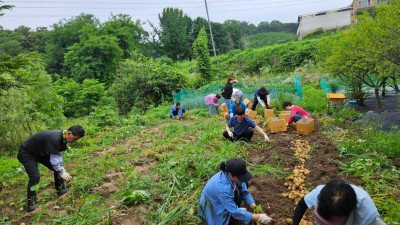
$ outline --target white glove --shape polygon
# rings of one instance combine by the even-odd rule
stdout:
[[[268,136],[269,135],[264,134],[266,135],[264,135],[265,141],[269,142],[270,140]]]
[[[233,132],[229,131],[228,132],[229,137],[233,138],[234,135]]]
[[[258,222],[260,222],[262,224],[267,224],[271,222],[273,222],[272,218],[268,217],[267,214],[260,214],[260,216]]]
[[[60,176],[64,181],[69,182],[72,178],[72,176],[68,175],[70,174],[64,171],[60,174]]]

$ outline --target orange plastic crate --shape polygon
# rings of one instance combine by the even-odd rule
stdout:
[[[303,135],[307,135],[309,134],[315,129],[314,120],[313,118],[303,118],[296,122],[296,132],[299,134]]]
[[[264,116],[264,118],[275,117],[274,110],[272,109],[265,109]]]
[[[287,128],[286,123],[284,119],[280,119],[276,117],[270,117],[269,119],[268,126],[268,130],[272,133],[283,132],[287,131]]]

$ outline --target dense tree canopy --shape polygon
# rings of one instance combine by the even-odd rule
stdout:
[[[182,10],[174,8],[165,8],[162,13],[159,17],[160,23],[160,37],[159,37],[162,50],[164,55],[166,55],[174,60],[178,60],[189,59],[191,52],[191,45],[193,41],[191,34],[192,21]]]

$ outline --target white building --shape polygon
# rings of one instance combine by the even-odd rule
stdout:
[[[352,12],[353,8],[352,6],[335,9],[318,12],[309,14],[306,14],[298,16],[298,23],[297,36],[300,41],[304,36],[313,32],[319,29],[328,30],[351,25]]]

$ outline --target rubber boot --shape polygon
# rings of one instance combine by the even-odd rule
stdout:
[[[31,212],[38,208],[40,205],[40,204],[36,202],[36,196],[32,196],[32,197],[28,199],[27,210],[29,212]]]

